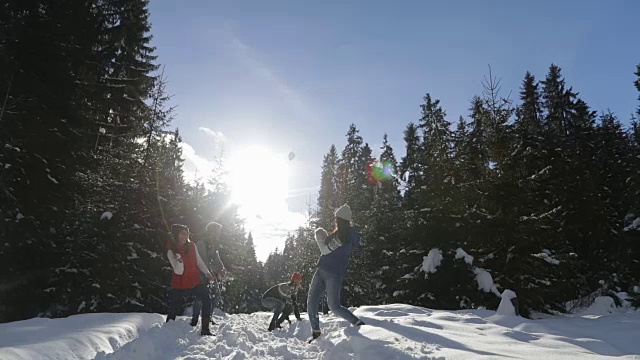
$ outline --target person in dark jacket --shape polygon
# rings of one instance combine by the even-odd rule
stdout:
[[[273,311],[273,315],[269,324],[268,331],[272,331],[276,328],[281,328],[281,324],[286,320],[290,323],[289,316],[293,310],[295,316],[298,321],[301,321],[300,314],[297,303],[297,293],[301,287],[302,276],[299,272],[294,272],[291,277],[291,281],[287,283],[281,283],[273,286],[264,293],[261,301],[263,306]]]
[[[348,321],[356,327],[365,324],[351,312],[340,304],[340,296],[342,284],[352,250],[360,244],[360,238],[356,228],[351,225],[352,213],[350,206],[346,204],[335,211],[336,230],[329,235],[323,228],[318,228],[315,233],[315,237],[322,254],[319,260],[317,269],[311,282],[307,300],[307,308],[311,326],[313,339],[318,338],[321,334],[319,323],[318,306],[323,294],[326,289],[327,301],[330,310],[336,315]]]
[[[210,222],[205,228],[205,238],[196,242],[197,249],[202,259],[206,265],[210,265],[209,259],[212,260],[211,266],[211,271],[214,276],[216,281],[221,281],[227,273],[223,263],[220,258],[218,250],[218,242],[220,235],[222,225],[215,222]],[[202,302],[195,298],[193,305],[193,309],[191,326],[196,326],[201,312]],[[208,283],[206,280],[207,275],[201,271],[200,275],[203,280],[203,283],[208,284],[207,290],[211,300],[211,306],[213,310],[214,303],[212,293],[212,284]],[[209,312],[212,314],[212,310]]]

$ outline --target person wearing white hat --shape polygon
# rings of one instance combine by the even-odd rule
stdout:
[[[330,235],[322,228],[318,228],[315,233],[315,237],[321,252],[317,268],[310,285],[307,301],[307,309],[312,330],[312,340],[318,338],[321,334],[319,325],[318,306],[324,291],[326,290],[328,306],[333,313],[345,319],[355,326],[365,325],[351,312],[340,304],[340,294],[343,280],[352,250],[360,244],[360,238],[356,228],[351,224],[352,212],[347,203],[335,211],[336,228]]]

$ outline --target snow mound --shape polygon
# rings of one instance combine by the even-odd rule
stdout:
[[[93,359],[99,351],[113,352],[132,340],[140,337],[155,324],[163,322],[165,318],[158,314],[83,314],[57,319],[38,318],[10,323],[0,324],[0,359],[7,360],[46,359]]]
[[[565,305],[567,312],[579,316],[600,316],[612,314],[623,314],[637,312],[628,293],[624,292],[614,292],[609,295],[601,295],[593,294],[593,299],[591,296],[584,299],[579,299],[568,302]]]
[[[501,301],[497,310],[497,315],[510,316],[516,316],[516,311],[514,306],[511,300],[517,298],[516,293],[511,290],[506,289],[508,290],[504,290],[501,296]]]
[[[579,313],[581,315],[605,315],[617,313],[621,313],[621,309],[618,309],[613,298],[609,296],[600,296],[595,299],[593,304]]]
[[[489,310],[439,311],[401,304],[392,304],[351,309],[367,324],[360,327],[352,327],[345,321],[332,315],[321,317],[322,336],[310,344],[306,342],[311,333],[307,316],[303,313],[303,321],[285,325],[283,329],[271,333],[266,330],[270,316],[266,311],[249,314],[214,316],[216,324],[211,327],[214,337],[199,336],[200,327],[190,327],[188,317],[180,317],[174,322],[164,323],[164,316],[157,314],[93,314],[53,320],[37,319],[0,325],[0,360],[29,359],[158,359],[229,359],[233,360],[254,359],[321,359],[332,360],[355,359],[379,360],[394,359],[406,360],[413,359],[439,360],[444,359],[496,359],[507,358],[530,359],[592,359],[615,358],[635,359],[640,352],[640,312],[593,317],[581,316],[560,316],[539,320],[533,320],[512,316],[503,316]],[[510,299],[515,293],[505,290],[502,299]]]

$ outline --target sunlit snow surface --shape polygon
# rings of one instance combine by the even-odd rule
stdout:
[[[236,315],[217,314],[214,318],[217,324],[211,327],[216,337],[200,337],[199,327],[191,328],[186,317],[179,317],[177,322],[164,323],[164,316],[157,314],[85,314],[62,319],[34,319],[0,325],[0,359],[208,359],[369,359],[611,359],[615,358],[640,359],[640,313],[629,309],[612,309],[610,302],[600,299],[582,315],[551,316],[538,320],[530,320],[513,316],[502,316],[491,310],[438,311],[400,304],[362,307],[351,309],[368,324],[359,328],[350,327],[344,320],[331,316],[321,316],[321,325],[324,335],[312,344],[305,342],[312,335],[305,313],[301,323],[295,322],[290,327],[285,323],[284,329],[273,333],[266,332],[270,314],[264,312]]]

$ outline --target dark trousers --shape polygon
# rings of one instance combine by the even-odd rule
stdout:
[[[273,315],[270,323],[270,327],[275,327],[277,323],[278,318],[282,312],[285,308],[285,303],[278,299],[270,297],[262,298],[261,302],[264,307],[273,311]]]
[[[202,318],[209,318],[211,314],[211,302],[209,294],[205,286],[201,284],[191,289],[169,289],[169,309],[166,321],[175,320],[178,309],[183,297],[191,297],[195,296],[202,304]]]
[[[203,303],[197,298],[195,298],[193,303],[192,314],[192,322],[197,322],[197,319],[200,315]],[[213,300],[215,296],[212,292],[212,287],[211,285],[207,287],[207,290],[209,294],[210,304],[210,312],[208,313],[212,314],[213,312],[214,302]]]

